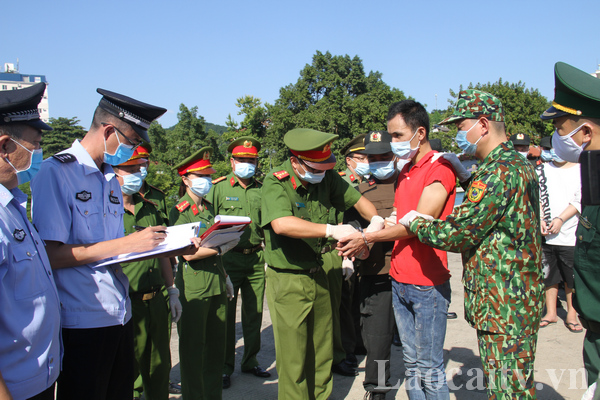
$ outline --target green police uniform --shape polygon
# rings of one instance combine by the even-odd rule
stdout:
[[[465,290],[465,317],[471,326],[478,330],[480,354],[489,385],[496,384],[490,391],[501,398],[503,392],[517,394],[522,398],[534,398],[533,366],[537,336],[543,304],[543,277],[541,267],[541,239],[539,227],[539,206],[537,177],[530,163],[517,153],[510,142],[506,142],[490,152],[474,174],[463,204],[455,208],[445,221],[417,218],[410,224],[410,230],[416,233],[420,241],[433,247],[462,254],[464,268],[463,283]],[[525,380],[524,387],[518,382],[518,374],[511,375],[515,380],[503,384],[502,368],[521,372],[520,378]],[[491,371],[497,372],[493,377],[489,375]]]
[[[586,205],[585,192],[582,200],[582,211],[576,235],[577,239],[574,258],[574,273],[573,306],[578,312],[581,323],[586,330],[583,349],[583,358],[589,386],[598,379],[600,368],[600,233],[600,206],[594,205]],[[574,118],[589,118],[600,119],[600,80],[583,71],[559,61],[555,66],[555,97],[550,108],[541,115],[541,119],[548,120],[561,117]],[[557,138],[553,138],[554,149],[559,157],[563,158],[554,142]],[[599,135],[596,131],[591,142],[598,140]],[[578,126],[584,122],[577,120]],[[559,136],[555,131],[554,136]],[[583,186],[587,183],[582,181]]]
[[[260,334],[262,322],[264,291],[265,286],[264,257],[261,245],[263,234],[260,225],[261,191],[262,184],[254,178],[246,188],[242,187],[233,172],[225,177],[217,179],[208,197],[212,201],[215,212],[222,215],[243,216],[251,217],[252,222],[244,232],[238,244],[235,248],[223,255],[223,264],[229,276],[234,287],[234,299],[228,303],[227,320],[227,345],[225,367],[222,374],[230,375],[234,372],[235,358],[235,321],[238,290],[242,292],[242,327],[244,339],[244,352],[241,364],[242,371],[248,371],[259,365],[256,357],[261,345]]]
[[[225,288],[225,273],[220,256],[212,256],[201,260],[183,261],[179,267],[175,282],[181,293],[182,315],[178,323],[182,395],[184,399],[221,399],[222,389],[221,376],[225,358],[225,348],[227,300]],[[200,235],[213,224],[215,215],[211,204],[203,200],[203,211],[198,208],[187,193],[170,212],[169,219],[171,226],[201,221]]]
[[[161,213],[162,213],[166,219],[168,215],[166,203],[166,196],[164,192],[157,188],[151,185],[146,182],[144,182],[141,193],[143,194],[144,198],[153,202]]]
[[[332,391],[331,369],[332,363],[332,328],[331,303],[328,291],[328,281],[322,267],[323,263],[322,249],[327,241],[323,238],[297,239],[277,234],[272,229],[271,222],[279,218],[292,216],[315,223],[325,224],[330,221],[330,214],[350,208],[360,199],[360,194],[350,186],[335,172],[328,170],[320,183],[303,186],[293,170],[292,163],[288,159],[283,165],[271,171],[265,178],[263,192],[270,194],[262,198],[262,225],[264,229],[266,246],[265,257],[269,267],[267,271],[267,298],[273,322],[279,378],[279,399],[327,399]],[[317,148],[319,137],[312,139],[310,130],[294,130],[286,134],[310,132],[301,136],[310,144]],[[335,139],[336,135],[328,135],[329,142]]]
[[[127,263],[123,263],[123,270],[129,279],[134,333],[135,374],[137,378],[134,385],[134,397],[140,397],[142,390],[147,400],[163,400],[168,398],[168,387],[170,368],[170,328],[168,322],[170,318],[167,302],[161,289],[164,285],[159,258]],[[164,224],[163,217],[154,204],[136,193],[133,197],[135,208],[135,215],[126,210],[123,217],[126,236],[135,232],[134,225],[146,227]]]
[[[349,184],[353,187],[357,187],[361,182],[360,182],[358,177],[349,169],[351,168],[347,168],[344,172],[340,172],[339,175]]]
[[[225,360],[226,316],[227,310],[226,275],[222,263],[222,257],[216,255],[196,260],[185,261],[182,256],[175,280],[176,285],[180,291],[180,299],[182,307],[182,314],[178,324],[182,396],[186,400],[214,399],[218,400],[222,399],[222,372]],[[199,236],[213,225],[215,213],[212,204],[202,197],[200,208],[187,192],[170,211],[169,216],[170,225],[177,225],[195,222],[200,222]],[[191,173],[209,178],[209,174],[215,172],[210,163],[211,147],[204,147],[174,167],[181,177]]]

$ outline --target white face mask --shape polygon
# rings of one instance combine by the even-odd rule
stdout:
[[[528,153],[529,152],[517,152],[526,159],[527,159]]]
[[[578,163],[581,153],[584,149],[589,143],[584,144],[580,146],[573,140],[572,136],[575,134],[586,124],[584,123],[578,127],[568,134],[563,136],[559,135],[556,129],[552,137],[552,142],[553,148],[557,156],[561,159],[569,162]]]

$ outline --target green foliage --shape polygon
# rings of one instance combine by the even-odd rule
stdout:
[[[41,146],[43,150],[44,158],[47,158],[57,153],[70,147],[76,139],[81,139],[85,136],[86,132],[83,127],[79,125],[79,121],[76,117],[70,118],[58,117],[60,118],[50,118],[48,123],[53,129],[52,131],[48,131],[43,133]]]
[[[285,158],[288,150],[283,143],[283,137],[287,131],[297,127],[311,128],[339,135],[339,139],[331,145],[333,150],[337,151],[356,135],[370,131],[386,129],[386,116],[388,108],[391,103],[405,99],[403,92],[384,83],[379,72],[365,73],[361,59],[357,56],[333,56],[328,52],[322,53],[318,50],[313,57],[312,64],[305,66],[300,73],[300,77],[296,83],[288,85],[280,89],[280,95],[273,105],[266,104],[269,123],[263,145],[267,155],[271,155],[273,167]],[[343,157],[338,157],[338,169],[345,168]]]
[[[469,84],[468,89],[478,89],[492,94],[500,99],[504,107],[506,128],[507,136],[518,133],[527,133],[531,138],[533,143],[538,144],[541,137],[552,135],[553,128],[551,123],[540,119],[540,114],[550,106],[550,102],[536,89],[525,88],[525,84],[520,81],[517,84],[505,82],[500,78],[497,82],[483,84],[479,83],[475,85]],[[450,95],[456,99],[458,93],[450,90]],[[449,108],[447,115],[451,113],[453,108]],[[462,85],[459,90],[463,90]]]

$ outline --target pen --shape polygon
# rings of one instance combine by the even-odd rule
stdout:
[[[133,228],[137,231],[141,231],[145,229],[146,227],[139,226],[137,225],[133,225]],[[158,233],[162,233],[166,234],[168,232],[164,231],[157,231]]]

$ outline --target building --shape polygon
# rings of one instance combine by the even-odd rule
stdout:
[[[599,78],[600,78],[600,66],[599,64],[598,68],[595,73],[591,73],[591,75],[596,77]]]
[[[7,90],[14,90],[28,87],[40,82],[47,82],[45,75],[28,75],[19,73],[18,68],[15,68],[15,65],[11,63],[4,63],[4,72],[0,72],[0,90],[4,91]],[[40,117],[44,122],[49,123],[48,90],[47,86],[44,95],[38,107]]]

